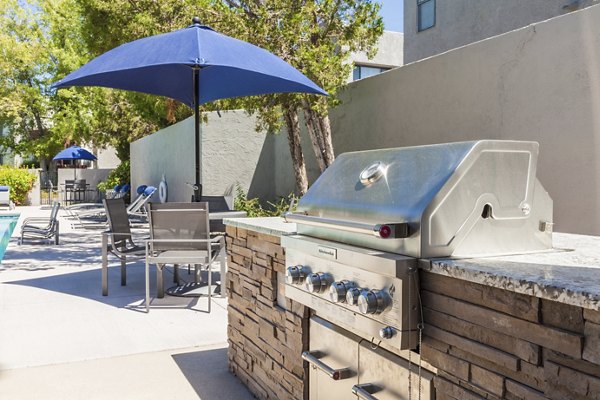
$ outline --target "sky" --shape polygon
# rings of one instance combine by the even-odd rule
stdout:
[[[384,20],[385,30],[403,32],[403,0],[375,0],[382,4],[381,14]]]

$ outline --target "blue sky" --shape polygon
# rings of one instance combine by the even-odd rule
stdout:
[[[382,4],[381,14],[384,20],[385,28],[387,30],[403,32],[403,0],[375,0]]]

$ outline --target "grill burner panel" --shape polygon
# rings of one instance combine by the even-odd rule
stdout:
[[[329,242],[317,239],[297,236],[283,236],[282,244],[286,249],[286,262],[289,267],[286,278],[285,295],[317,311],[320,316],[337,322],[347,329],[363,337],[385,339],[386,345],[397,351],[416,347],[417,312],[408,312],[411,306],[415,311],[418,305],[416,259],[404,256],[337,244],[334,249]],[[358,291],[355,301],[351,302],[347,300],[353,289]],[[302,269],[305,279],[295,279],[297,269]],[[314,280],[324,283],[315,284]]]

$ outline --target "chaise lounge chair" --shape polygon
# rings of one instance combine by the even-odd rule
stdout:
[[[0,186],[0,207],[6,207],[9,209],[14,209],[14,205],[10,199],[10,187],[8,186]]]
[[[65,207],[69,219],[70,218],[78,221],[72,223],[72,227],[95,228],[101,228],[105,227],[107,222],[105,206],[96,204],[89,204],[78,207]],[[145,206],[151,199],[157,189],[152,186],[141,185],[137,190],[138,196],[126,209],[129,218],[135,220],[145,220]]]
[[[54,202],[49,218],[37,217],[26,218],[23,222],[20,238],[18,242],[19,245],[23,243],[25,239],[40,240],[50,240],[54,239],[54,244],[59,245],[59,229],[58,212],[60,208],[60,202]]]

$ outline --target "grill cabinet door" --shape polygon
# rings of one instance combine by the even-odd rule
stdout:
[[[363,390],[366,395],[357,397],[361,399],[393,400],[408,399],[409,388],[408,375],[409,377],[408,361],[392,353],[380,348],[373,349],[369,341],[364,340],[360,343],[359,354],[359,365],[358,388]],[[421,391],[421,397],[419,393],[418,367],[413,360],[412,369],[412,399],[431,400],[435,398],[432,380],[434,375],[422,368]]]
[[[358,383],[357,376],[359,338],[352,334],[318,317],[312,317],[310,321],[310,356],[314,360],[309,362],[309,400],[347,400],[353,398],[351,394],[352,386]],[[341,371],[342,378],[336,380],[330,376],[332,370]],[[329,374],[324,369],[330,367]]]

